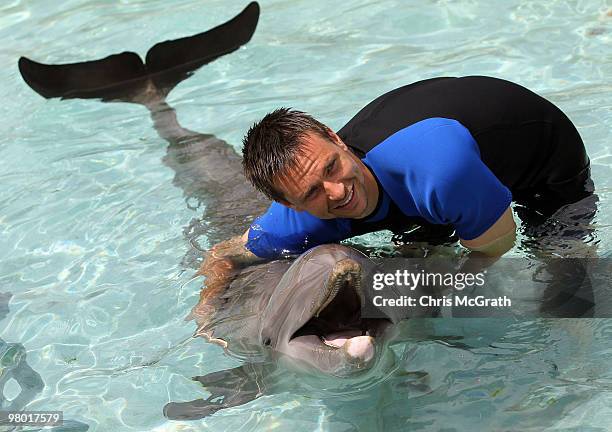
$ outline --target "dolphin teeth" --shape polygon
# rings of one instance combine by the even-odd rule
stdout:
[[[360,332],[357,330],[342,330],[342,331],[331,333],[327,335],[319,336],[319,339],[326,345],[332,348],[338,349],[341,348],[353,338],[356,337],[360,337]]]
[[[338,293],[340,289],[341,284],[339,280],[337,278],[335,282],[334,280],[334,285],[332,288],[325,301],[320,308],[319,308],[314,316],[319,318],[319,315],[333,300]]]
[[[320,335],[320,339],[323,344],[329,347],[336,349],[338,349],[342,347],[342,345],[336,345],[325,339],[325,337],[321,336]]]
[[[314,300],[311,310],[315,310],[313,316],[318,318],[320,314],[336,296],[340,290],[343,284],[351,282],[360,300],[363,305],[363,295],[361,287],[361,268],[358,263],[350,259],[346,259],[337,263],[333,271],[334,275],[330,276],[332,285],[330,290],[325,297],[324,301],[320,307],[316,308]]]

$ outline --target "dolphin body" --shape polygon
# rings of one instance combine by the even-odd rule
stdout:
[[[349,247],[338,245],[324,245],[309,250],[292,262],[285,260],[271,262],[244,269],[224,291],[193,308],[191,315],[199,325],[196,334],[222,346],[231,354],[248,361],[243,367],[196,378],[215,396],[205,400],[168,404],[163,411],[168,418],[200,418],[227,407],[242,404],[261,395],[261,376],[275,369],[275,360],[284,359],[291,365],[335,376],[346,376],[372,367],[380,356],[390,319],[362,319],[360,313],[364,295],[360,287],[364,274],[374,265],[365,255]],[[163,162],[176,172],[174,183],[181,188],[188,199],[193,197],[206,201],[203,223],[192,223],[188,230],[194,238],[205,233],[211,243],[242,233],[245,223],[268,206],[269,202],[240,177],[241,159],[229,144],[210,134],[203,134],[183,128],[178,122],[175,110],[166,103],[166,97],[177,84],[203,65],[237,49],[251,39],[257,24],[260,8],[254,1],[229,22],[197,35],[156,44],[148,52],[144,62],[134,52],[124,52],[98,60],[68,64],[44,64],[22,57],[19,61],[19,69],[25,82],[43,97],[99,99],[106,102],[124,102],[141,104],[148,109],[158,134],[169,143]],[[229,391],[227,383],[235,383]]]
[[[238,173],[241,169],[241,159],[227,143],[209,134],[202,134],[182,128],[177,120],[175,111],[164,101],[170,90],[202,65],[235,50],[250,39],[256,27],[259,11],[258,3],[251,3],[233,19],[204,33],[181,39],[159,43],[149,50],[144,64],[136,53],[125,52],[99,60],[63,65],[46,65],[21,57],[19,67],[25,81],[37,92],[47,98],[96,98],[108,101],[139,103],[149,108],[157,132],[169,143],[164,161],[176,171],[175,181],[187,195],[209,200],[203,218],[211,228],[206,233],[211,241],[224,239],[241,231],[247,218],[268,204]],[[356,318],[363,300],[360,285],[364,268],[374,266],[362,253],[344,246],[328,245],[317,247],[302,255],[291,265],[287,260],[264,264],[247,269],[220,295],[194,308],[192,315],[198,323],[200,334],[215,342],[220,343],[237,355],[251,357],[262,348],[301,360],[317,370],[341,376],[344,371],[366,366],[374,357],[375,349],[372,343],[372,335],[380,330],[379,321],[370,328]],[[302,328],[315,315],[320,316],[310,328]],[[322,331],[328,336],[327,344],[321,342]]]

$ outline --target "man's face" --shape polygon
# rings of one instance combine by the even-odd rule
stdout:
[[[279,176],[274,186],[282,193],[286,200],[281,203],[298,211],[306,211],[314,216],[323,219],[340,218],[362,218],[368,216],[376,206],[378,198],[378,187],[371,172],[347,147],[335,133],[329,131],[329,137],[322,137],[315,133],[309,133],[304,137],[294,165]]]

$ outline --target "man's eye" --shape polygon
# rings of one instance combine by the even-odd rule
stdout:
[[[317,189],[312,189],[306,194],[305,199],[305,200],[309,200],[311,199],[316,195]]]
[[[336,161],[335,159],[329,164],[328,165],[326,169],[327,174],[328,174],[332,173],[336,165]]]

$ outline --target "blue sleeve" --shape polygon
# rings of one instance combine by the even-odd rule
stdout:
[[[288,255],[300,254],[310,248],[320,244],[336,242],[351,237],[351,224],[349,219],[319,219],[306,212],[297,212],[278,203],[274,202],[269,208],[266,213],[255,220],[250,227],[246,247],[258,257],[272,259]]]
[[[384,185],[386,181],[394,191],[387,190],[405,214],[416,213],[433,224],[452,224],[460,238],[470,240],[480,236],[495,223],[509,206],[512,198],[509,189],[502,184],[481,160],[478,145],[468,130],[456,120],[433,118],[418,123],[391,136],[368,154],[367,159],[372,159],[371,165],[378,167],[375,171],[379,176],[379,170],[386,179],[379,178]]]

